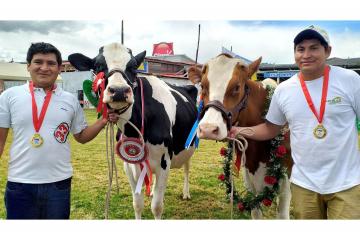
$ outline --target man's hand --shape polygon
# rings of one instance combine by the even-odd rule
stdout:
[[[247,138],[259,141],[262,141],[271,139],[278,135],[282,127],[283,126],[275,125],[268,121],[265,122],[258,125],[250,127],[232,127],[229,132],[228,136],[231,138],[236,138],[239,134]]]
[[[228,134],[228,137],[232,138],[236,138],[237,136],[241,135],[245,137],[248,137],[254,135],[254,130],[252,128],[248,127],[239,127],[233,126],[230,130]]]
[[[239,132],[238,127],[234,127],[234,125],[230,130],[228,134],[228,137],[233,138],[235,138],[238,134],[238,130]]]
[[[106,118],[102,118],[100,121],[104,128],[106,126],[108,122],[115,123],[117,123],[119,119],[119,114],[115,113],[115,111],[116,110],[110,109],[109,108],[108,113]]]
[[[119,117],[120,115],[116,113],[112,112],[110,113],[109,111],[108,116],[108,121],[113,123],[117,123],[119,119]]]

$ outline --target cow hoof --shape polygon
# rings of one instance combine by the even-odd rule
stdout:
[[[190,194],[184,194],[182,198],[184,199],[182,200],[190,200],[191,198]]]

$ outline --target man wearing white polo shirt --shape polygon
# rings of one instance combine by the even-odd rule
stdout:
[[[3,92],[0,96],[0,157],[2,154],[10,127],[13,131],[13,140],[10,151],[10,158],[8,170],[8,180],[5,193],[5,202],[8,219],[68,219],[70,214],[70,198],[72,170],[70,155],[70,147],[67,135],[71,132],[76,140],[81,143],[85,143],[93,139],[107,123],[107,119],[101,119],[89,127],[86,122],[83,111],[77,99],[71,94],[62,90],[55,82],[59,73],[62,62],[61,54],[57,48],[48,43],[32,43],[27,54],[28,69],[32,80],[27,84],[10,88]]]
[[[275,91],[264,123],[250,128],[253,134],[244,134],[244,136],[255,140],[264,140],[273,138],[278,134],[283,125],[288,123],[290,130],[291,153],[294,161],[290,181],[295,218],[306,219],[360,219],[360,152],[358,148],[358,132],[356,126],[356,117],[360,119],[360,76],[354,71],[335,66],[326,65],[326,60],[330,55],[332,48],[326,31],[314,26],[310,26],[297,34],[294,40],[294,55],[295,61],[299,68],[300,72],[278,86]],[[234,127],[230,132],[230,136],[235,136],[244,129]]]

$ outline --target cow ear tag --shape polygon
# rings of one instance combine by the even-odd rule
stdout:
[[[138,138],[126,137],[122,136],[124,137],[117,143],[116,148],[116,152],[118,156],[126,162],[134,164],[140,163],[144,161],[147,159],[148,153],[148,149],[146,145],[139,139]]]

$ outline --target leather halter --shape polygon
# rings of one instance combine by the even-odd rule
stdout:
[[[237,113],[241,112],[246,106],[247,104],[247,100],[250,92],[250,88],[245,84],[245,92],[243,97],[241,101],[233,108],[229,111],[224,107],[223,103],[217,100],[209,101],[204,107],[200,115],[200,119],[202,119],[205,114],[205,113],[210,107],[214,108],[219,111],[222,115],[223,118],[226,122],[227,127],[228,131],[231,129],[232,123],[232,116]]]
[[[125,72],[118,68],[113,68],[112,70],[108,72],[105,76],[106,84],[106,86],[108,82],[108,78],[112,76],[113,74],[117,72],[121,74],[126,81],[131,87],[133,91],[138,85],[136,80],[137,78],[136,76],[135,81],[131,81],[127,76],[125,73]],[[130,105],[127,105],[127,106],[121,109],[116,110],[115,112],[119,113],[117,114],[121,114],[123,113],[129,109]],[[109,104],[108,103],[107,106],[110,110],[111,108]]]
[[[124,71],[118,68],[113,68],[112,70],[108,72],[105,76],[105,79],[108,80],[108,78],[112,76],[113,74],[117,72],[121,74],[122,76],[131,87],[133,89],[137,87],[137,82],[135,81],[131,81],[125,73]]]

